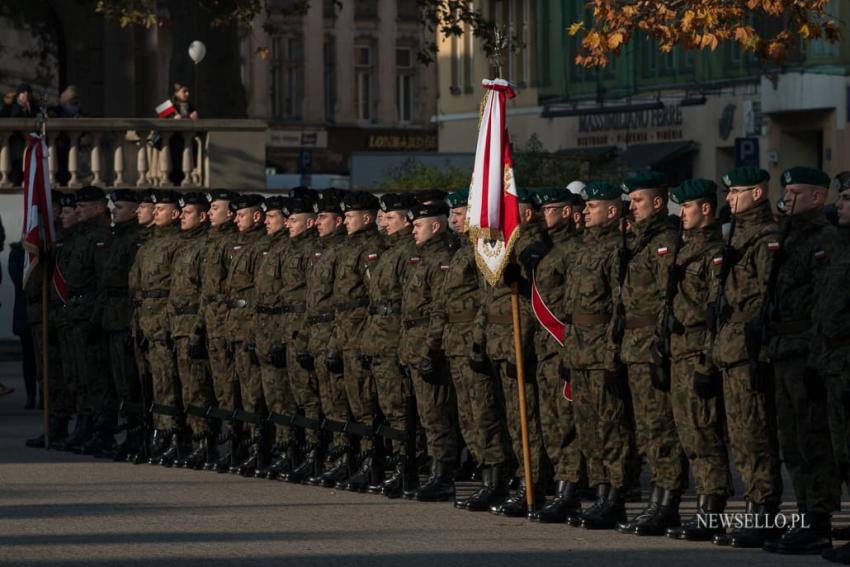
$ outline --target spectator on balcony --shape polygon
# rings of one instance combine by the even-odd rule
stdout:
[[[188,88],[185,84],[176,81],[173,86],[174,90],[172,101],[177,112],[173,115],[175,119],[198,119],[198,113],[194,106],[190,100],[190,92]]]
[[[59,99],[59,105],[51,109],[50,116],[57,118],[77,118],[82,116],[78,91],[76,85],[70,85],[61,92]]]
[[[17,95],[17,91],[11,91],[2,96],[2,106],[0,109],[0,117],[9,117],[11,113],[12,106],[15,102]]]
[[[30,118],[35,117],[38,113],[40,108],[37,100],[34,96],[30,85],[24,83],[18,86],[15,100],[10,108],[9,117],[14,118]]]

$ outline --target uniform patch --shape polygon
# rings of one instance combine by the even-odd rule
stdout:
[[[420,258],[418,257],[412,257],[409,259],[409,263],[412,264],[418,264],[420,260]]]
[[[767,246],[769,251],[771,252],[775,252],[779,250],[780,248],[780,243],[778,242],[768,242]]]
[[[721,255],[720,257],[716,257],[712,259],[712,263],[717,266],[722,265],[723,263],[723,258]]]
[[[376,261],[379,257],[380,256],[376,253],[370,253],[369,255],[368,253],[367,259],[370,261]]]
[[[822,260],[826,259],[827,255],[826,251],[824,250],[819,250],[814,253],[814,258],[817,260]]]
[[[445,272],[449,271],[450,266],[448,265],[440,265],[440,267],[441,271]]]
[[[662,256],[663,256],[667,255],[669,251],[668,247],[661,247],[657,249],[657,255]]]
[[[241,249],[243,247],[240,245],[236,246],[233,246],[232,249],[233,251],[237,251]]]
[[[315,258],[318,258],[322,256],[322,253],[320,252],[315,252],[314,255]]]

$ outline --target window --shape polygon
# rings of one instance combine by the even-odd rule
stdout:
[[[456,36],[452,36],[450,39],[450,71],[451,75],[450,92],[451,94],[456,95],[461,94],[460,83],[461,66],[460,39]]]
[[[475,51],[475,39],[471,24],[465,23],[465,32],[463,37],[464,45],[464,52],[463,56],[464,66],[463,78],[464,84],[464,92],[468,94],[474,92],[474,67],[475,61],[474,57]],[[473,3],[469,1],[469,8],[474,9]]]
[[[327,122],[335,122],[336,93],[335,84],[335,46],[333,38],[328,38],[324,44],[324,80],[325,118]]]
[[[355,0],[354,11],[355,19],[373,19],[377,18],[378,12],[378,0]]]
[[[356,96],[357,116],[358,120],[367,122],[372,120],[373,113],[372,110],[373,99],[372,92],[372,50],[370,46],[359,45],[355,47],[356,89]]]
[[[412,121],[413,117],[413,86],[414,80],[413,71],[412,50],[409,48],[398,48],[396,52],[397,80],[397,102],[396,100],[398,122],[407,123]]]
[[[303,45],[301,37],[274,37],[272,44],[272,113],[275,118],[294,119],[301,119],[301,110],[303,99]]]
[[[417,0],[398,0],[397,14],[399,19],[405,21],[418,21],[419,17],[419,9]]]

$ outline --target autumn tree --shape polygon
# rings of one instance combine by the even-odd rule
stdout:
[[[686,49],[716,49],[722,41],[736,41],[743,50],[754,53],[763,61],[782,64],[793,50],[803,41],[820,38],[833,42],[839,39],[838,22],[827,12],[828,0],[589,0],[587,4],[588,17],[583,21],[572,24],[567,32],[581,37],[580,50],[576,57],[576,63],[588,67],[606,67],[612,56],[617,55],[638,31],[655,40],[661,52],[670,52],[676,45]]]

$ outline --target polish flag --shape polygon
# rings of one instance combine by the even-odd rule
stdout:
[[[176,113],[176,110],[174,106],[172,101],[170,99],[165,101],[156,107],[156,111],[159,118],[168,118]]]

